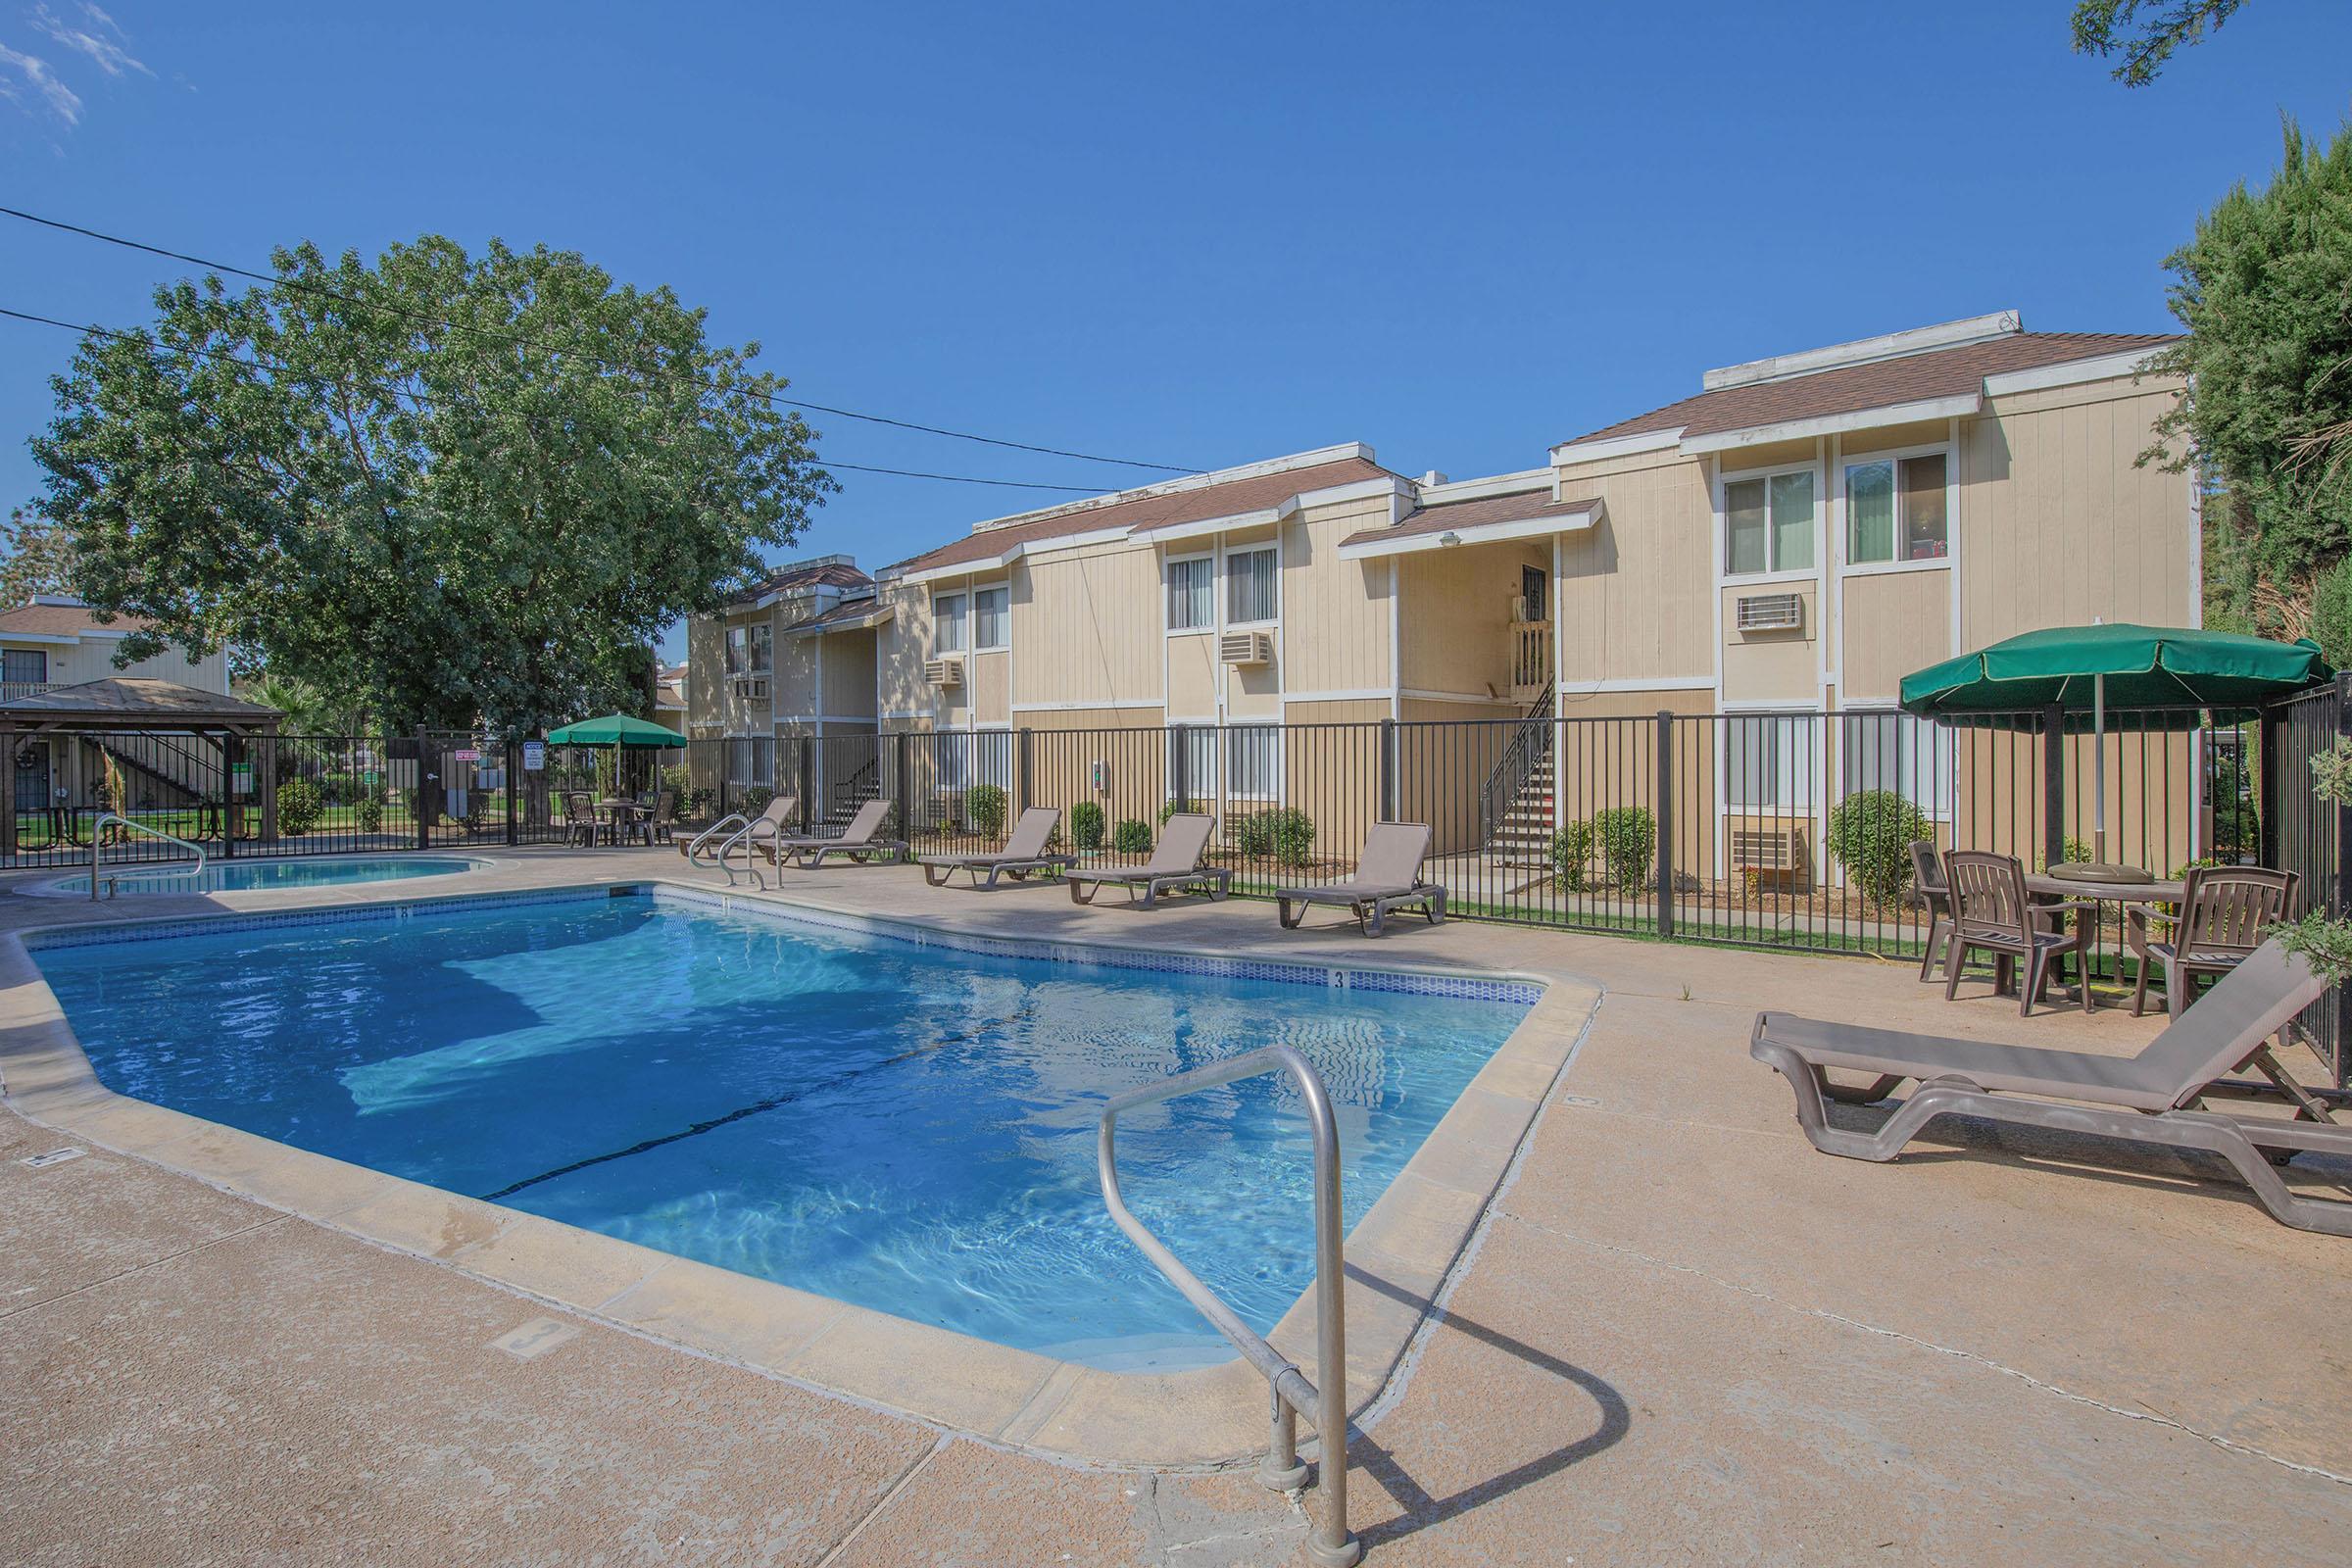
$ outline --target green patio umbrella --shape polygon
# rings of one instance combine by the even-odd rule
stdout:
[[[615,746],[633,748],[677,748],[686,745],[685,738],[665,727],[644,720],[616,713],[579,721],[551,732],[546,739],[551,745]]]
[[[2222,724],[2250,720],[2259,703],[2325,681],[2331,673],[2317,644],[2307,639],[2284,643],[2234,633],[2119,623],[2096,623],[2028,632],[1908,675],[1899,683],[1900,706],[1912,714],[1955,721],[1978,717],[1997,725],[2030,722],[2023,715],[2057,704],[2066,709],[2068,730],[2094,734],[2094,855],[2104,861],[2104,739],[2109,706],[2132,710],[2134,727],[2189,729],[2201,725],[2205,711]]]

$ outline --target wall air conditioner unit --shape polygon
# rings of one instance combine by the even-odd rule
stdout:
[[[737,694],[743,701],[763,702],[769,699],[769,678],[763,675],[756,676],[740,675],[734,678]]]
[[[1804,623],[1804,605],[1802,595],[1792,592],[1744,596],[1737,601],[1737,629],[1742,632],[1776,630],[1801,630]]]
[[[945,689],[961,687],[963,676],[963,660],[958,657],[946,657],[928,660],[924,665],[926,682],[932,686]]]
[[[1220,660],[1227,664],[1241,666],[1258,666],[1270,663],[1273,658],[1272,635],[1264,630],[1225,633],[1220,642]]]

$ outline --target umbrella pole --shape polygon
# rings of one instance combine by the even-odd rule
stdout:
[[[2102,864],[2107,863],[2105,810],[2104,699],[2104,673],[2094,675],[2094,822],[2093,860]]]

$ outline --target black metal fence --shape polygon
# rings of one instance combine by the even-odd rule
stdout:
[[[2264,779],[2261,860],[2300,874],[2306,907],[2322,907],[2339,917],[2352,914],[2352,811],[2319,800],[2311,791],[2311,762],[2352,732],[2352,675],[2339,675],[2334,683],[2271,708],[2262,730],[2260,770]],[[2342,1085],[2352,1076],[2346,1046],[2352,1045],[2352,988],[2336,987],[2301,1016],[2300,1028]]]

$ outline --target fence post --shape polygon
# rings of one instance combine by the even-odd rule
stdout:
[[[243,755],[243,736],[232,731],[223,735],[221,745],[222,757],[221,828],[222,841],[221,854],[223,858],[233,857],[241,811],[235,792],[237,768]]]
[[[1031,804],[1033,783],[1033,731],[1025,726],[1017,730],[1016,748],[1015,815]]]
[[[2052,703],[2044,709],[2041,724],[2045,868],[2065,861],[2065,710],[2062,704]]]
[[[2258,709],[2255,792],[2257,812],[2256,863],[2270,868],[2278,865],[2279,840],[2278,814],[2280,798],[2277,777],[2284,721],[2282,706],[2273,703]]]
[[[1659,937],[1671,940],[1675,935],[1674,879],[1674,713],[1663,709],[1656,713],[1655,778],[1655,914]]]
[[[2335,806],[2335,864],[2332,870],[2332,902],[2328,911],[2339,918],[2352,914],[2352,803]],[[2332,1067],[2339,1087],[2345,1082],[2347,1046],[2352,1044],[2352,984],[2331,987],[2336,1013]],[[2352,738],[2352,670],[2335,675],[2335,728],[2338,745]],[[2307,778],[2295,781],[2298,787],[2309,788],[2311,781]]]
[[[505,842],[511,847],[519,844],[519,828],[517,818],[518,798],[520,793],[519,745],[514,735],[511,732],[506,739],[503,774],[505,785]]]
[[[415,849],[425,850],[430,848],[430,821],[433,810],[433,784],[438,776],[428,769],[429,742],[425,729],[421,726],[416,731],[416,784],[413,799],[413,815],[416,838]]]
[[[18,740],[13,729],[0,723],[0,862],[13,864],[18,851],[18,834],[17,813],[20,807],[16,788]]]
[[[1398,816],[1397,722],[1393,716],[1380,719],[1378,768],[1379,790],[1379,816],[1382,821],[1396,821]]]

